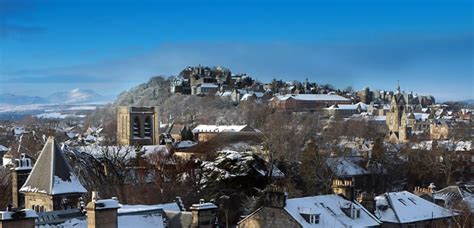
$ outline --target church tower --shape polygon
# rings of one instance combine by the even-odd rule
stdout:
[[[160,141],[159,140],[160,133],[159,128],[159,107],[137,107],[119,106],[117,109],[117,142],[122,145],[158,145]]]
[[[391,140],[400,141],[404,141],[407,139],[406,124],[406,104],[405,99],[400,89],[400,85],[398,83],[397,91],[392,97],[390,105],[390,110],[387,114],[386,122],[389,130],[389,136]]]

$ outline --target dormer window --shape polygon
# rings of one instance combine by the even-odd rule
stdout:
[[[302,207],[303,208],[298,207],[300,215],[305,219],[306,223],[307,222],[310,224],[319,224],[320,220],[320,214],[316,213],[310,208],[306,208]]]
[[[319,224],[320,216],[320,214],[314,214],[310,215],[310,224]]]
[[[309,214],[301,213],[301,215],[306,221],[307,222],[311,224],[319,224],[320,220],[320,214]]]

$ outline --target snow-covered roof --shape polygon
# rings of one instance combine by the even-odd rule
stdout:
[[[368,106],[364,103],[360,102],[356,104],[341,104],[333,105],[324,109],[330,110],[334,109],[341,110],[357,110],[359,107],[362,111],[366,111]]]
[[[218,133],[225,132],[232,132],[251,131],[255,131],[247,125],[199,125],[191,131],[194,133],[207,132],[214,132]]]
[[[430,114],[428,113],[413,113],[416,120],[423,121],[425,121],[429,119]]]
[[[197,145],[197,143],[193,141],[187,140],[183,140],[185,141],[181,141],[175,144],[175,147],[179,149],[181,148],[185,148],[190,147]]]
[[[9,151],[9,148],[6,147],[2,145],[0,145],[0,152],[4,152]]]
[[[118,210],[118,214],[124,213],[128,213],[144,211],[156,210],[161,209],[167,211],[181,211],[181,210],[177,203],[173,201],[173,203],[162,204],[150,205],[122,205]]]
[[[433,196],[435,200],[443,200],[445,204],[445,208],[446,206],[450,208],[457,205],[456,204],[459,199],[460,200],[464,201],[468,206],[471,212],[474,212],[474,189],[472,189],[466,186],[449,186],[445,188],[435,192]]]
[[[365,227],[378,226],[380,225],[380,221],[368,212],[364,207],[357,203],[349,201],[337,195],[325,195],[288,199],[286,202],[285,210],[304,228],[309,227]],[[304,218],[302,214],[310,214],[319,215],[319,223],[310,223]],[[355,215],[361,213],[357,216],[351,217],[351,214],[346,214],[343,209],[353,210]]]
[[[95,205],[97,209],[115,209],[120,208],[120,206],[118,200],[114,199],[102,199],[94,201]]]
[[[350,100],[346,98],[339,95],[333,94],[289,94],[285,95],[281,95],[275,96],[276,99],[281,100],[286,100],[291,98],[296,100],[315,101],[350,101]]]
[[[30,192],[41,193],[51,195],[55,195],[71,193],[85,193],[87,192],[73,172],[65,158],[61,149],[53,137],[49,137],[38,158],[31,172],[26,181],[19,191],[23,193]]]
[[[203,83],[199,86],[201,87],[210,88],[218,88],[218,85],[213,83]]]
[[[441,140],[440,139],[437,143],[439,148],[443,148],[448,150],[449,151],[459,151],[457,152],[464,151],[471,151],[472,149],[472,141],[469,140],[465,141],[442,140]],[[416,143],[414,143],[411,147],[412,149],[427,150],[432,150],[433,140],[428,140],[430,141],[423,141]]]
[[[232,96],[232,91],[225,91],[219,94],[219,95],[223,97],[227,97]]]
[[[5,220],[9,220],[13,219],[13,217],[16,212],[10,211],[0,211],[0,221]],[[24,209],[20,211],[25,213],[24,215],[25,217],[23,218],[36,218],[38,217],[35,211],[30,209]]]
[[[440,219],[454,216],[457,215],[453,211],[446,209],[431,202],[415,195],[407,191],[403,191],[401,192],[394,192],[386,193],[375,198],[376,202],[376,207],[375,216],[379,218],[383,222],[402,224],[427,220]]]
[[[204,203],[192,204],[191,209],[200,210],[217,209],[217,207],[214,203],[208,202],[202,202]]]
[[[152,228],[164,228],[164,222],[163,215],[161,211],[152,212],[144,211],[146,212],[139,211],[128,213],[118,213],[117,223],[118,221],[118,227],[129,227]],[[87,220],[84,218],[73,218],[62,223],[58,224],[51,224],[37,225],[37,227],[51,227],[74,228],[88,228]]]
[[[328,166],[336,176],[341,177],[350,177],[355,176],[364,175],[368,174],[368,171],[360,166],[350,159],[345,157],[336,157],[332,158],[329,158],[325,161]]]

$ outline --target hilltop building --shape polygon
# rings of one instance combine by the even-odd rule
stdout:
[[[337,104],[352,104],[351,100],[341,96],[334,94],[288,94],[284,95],[278,95],[270,99],[270,108],[280,111],[291,111],[295,112],[312,111],[320,111],[327,107]]]

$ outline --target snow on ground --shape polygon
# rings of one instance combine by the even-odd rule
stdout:
[[[59,112],[52,112],[50,113],[46,113],[35,115],[35,117],[45,119],[57,119],[74,118],[84,118],[87,116],[85,115],[67,114],[63,114]]]
[[[439,140],[441,141],[437,141],[439,147],[447,149],[449,151],[468,151],[472,150],[472,141],[463,141],[443,140]],[[423,141],[418,143],[414,143],[411,147],[412,149],[427,150],[432,150],[433,141],[429,140],[431,141]]]
[[[68,110],[73,110],[77,111],[82,110],[94,110],[98,107],[94,106],[87,105],[85,106],[75,106],[65,109]]]
[[[87,153],[92,155],[95,157],[101,157],[106,156],[111,154],[115,154],[126,155],[126,158],[136,158],[136,148],[132,146],[108,146],[90,145],[87,146],[81,146],[73,147],[78,151]],[[141,147],[141,151],[144,152],[144,156],[148,156],[155,153],[160,153],[164,155],[168,154],[169,152],[168,148],[164,145],[149,145]]]

